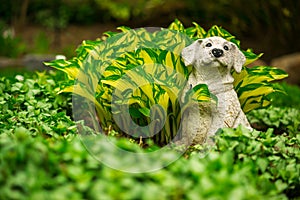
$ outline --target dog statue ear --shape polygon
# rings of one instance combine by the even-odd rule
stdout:
[[[237,73],[240,73],[242,69],[242,67],[244,64],[246,60],[245,56],[244,55],[235,44],[232,43],[233,48],[234,52],[234,62],[233,67]]]
[[[195,61],[195,55],[198,50],[200,45],[203,42],[201,41],[203,40],[199,39],[197,40],[190,45],[186,47],[182,50],[181,55],[183,59],[184,63],[186,66],[191,65],[193,65]]]

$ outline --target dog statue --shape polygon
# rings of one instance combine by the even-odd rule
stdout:
[[[199,84],[206,84],[211,94],[215,95],[218,99],[217,104],[199,104],[195,102],[191,104],[183,114],[182,119],[182,126],[181,133],[184,140],[188,139],[188,142],[196,144],[200,144],[206,142],[213,144],[212,138],[219,128],[229,127],[233,128],[241,124],[252,130],[252,129],[244,113],[241,108],[237,95],[233,88],[233,83],[234,79],[231,75],[231,69],[233,69],[238,73],[240,73],[245,62],[246,58],[236,45],[220,37],[216,36],[198,40],[183,49],[181,55],[186,66],[193,65],[193,69],[188,79],[182,94],[182,102],[187,91]]]

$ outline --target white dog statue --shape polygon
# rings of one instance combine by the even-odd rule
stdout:
[[[183,49],[181,55],[186,66],[193,65],[193,69],[188,79],[182,94],[182,100],[184,99],[186,92],[195,86],[202,83],[207,85],[210,92],[216,96],[218,100],[217,104],[204,104],[192,103],[187,110],[183,113],[182,120],[182,132],[181,132],[183,140],[188,139],[188,142],[196,144],[207,142],[213,144],[212,135],[213,137],[219,128],[230,127],[234,128],[241,124],[252,130],[252,129],[244,113],[241,108],[237,95],[233,88],[233,82],[234,80],[230,72],[232,68],[238,73],[240,73],[245,62],[246,58],[236,45],[220,37],[216,36],[198,40]]]

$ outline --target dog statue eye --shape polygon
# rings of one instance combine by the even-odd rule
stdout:
[[[223,50],[227,50],[225,51],[229,50],[228,46],[225,45],[223,48],[225,49]]]
[[[204,46],[209,47],[213,46],[212,45],[211,43],[208,43]]]

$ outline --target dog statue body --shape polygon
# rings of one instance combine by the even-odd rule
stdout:
[[[191,104],[187,110],[183,113],[182,120],[182,137],[193,143],[202,143],[206,141],[213,144],[211,138],[216,133],[219,128],[230,127],[234,128],[241,124],[251,129],[252,129],[244,113],[241,108],[237,95],[233,88],[233,82],[234,80],[230,72],[232,68],[238,73],[240,73],[245,62],[246,58],[236,45],[220,37],[215,36],[204,39],[200,39],[183,49],[181,55],[186,66],[192,65],[193,69],[188,79],[182,94],[182,100],[184,99],[186,92],[195,86],[202,83],[207,85],[210,92],[218,98],[217,105],[209,104],[199,104],[195,102]]]

